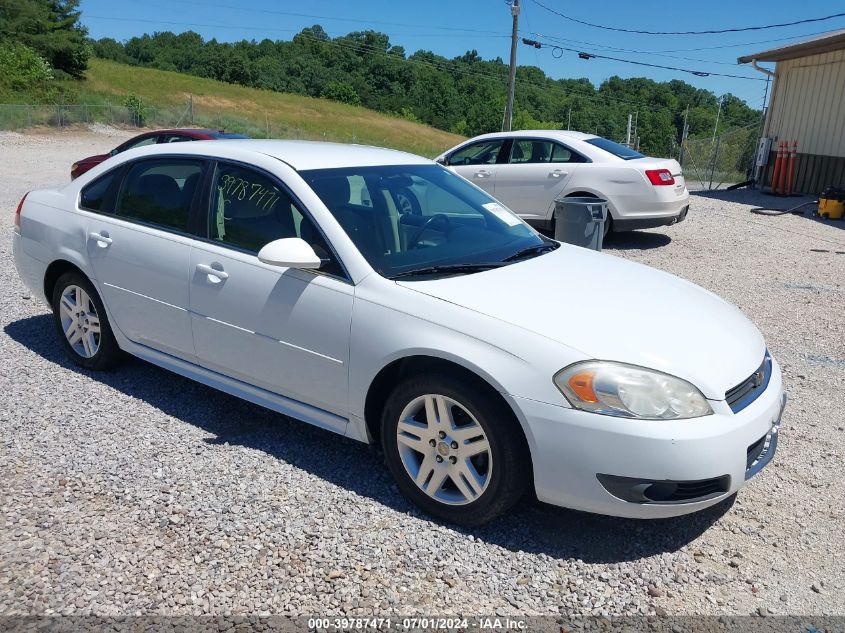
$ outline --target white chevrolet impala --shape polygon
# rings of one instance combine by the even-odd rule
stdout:
[[[526,492],[552,504],[603,514],[644,518],[672,516],[703,509],[735,493],[774,456],[784,399],[780,371],[758,330],[739,311],[716,296],[674,276],[610,256],[545,239],[488,194],[430,160],[390,150],[320,143],[246,140],[152,146],[120,153],[67,185],[27,193],[17,210],[13,240],[16,266],[23,281],[52,307],[59,340],[73,361],[94,371],[114,365],[123,351],[226,392],[359,441],[379,443],[401,491],[434,516],[465,525],[482,523],[509,509]],[[401,204],[414,191],[415,208]]]

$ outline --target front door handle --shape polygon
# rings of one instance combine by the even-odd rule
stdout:
[[[230,275],[221,269],[217,269],[209,265],[203,264],[199,264],[195,267],[197,271],[208,276],[209,281],[213,283],[219,283],[228,279]]]
[[[96,241],[98,246],[102,248],[106,248],[112,244],[112,240],[107,233],[103,232],[104,233],[91,232],[88,237],[92,240]]]
[[[485,170],[478,170],[474,175],[474,177],[479,178],[487,178],[491,176],[490,172]]]
[[[550,173],[551,177],[555,178],[559,178],[564,177],[568,175],[568,172],[560,170],[561,169],[557,169]]]

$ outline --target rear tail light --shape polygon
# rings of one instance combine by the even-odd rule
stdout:
[[[21,223],[21,213],[24,202],[29,192],[27,192],[22,198],[19,203],[16,210],[15,215],[14,224],[15,228],[20,229]]]
[[[658,186],[675,184],[675,180],[669,169],[658,169],[656,170],[646,170],[645,173],[652,185]]]

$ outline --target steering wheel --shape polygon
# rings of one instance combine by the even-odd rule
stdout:
[[[439,213],[432,216],[414,232],[408,241],[408,249],[415,249],[418,245],[418,241],[422,236],[432,225],[438,221],[443,221],[447,224],[446,232],[451,224],[448,216],[442,213]]]

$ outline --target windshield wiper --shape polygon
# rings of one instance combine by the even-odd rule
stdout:
[[[542,244],[525,248],[505,258],[502,262],[512,262],[526,257],[539,255],[547,251],[554,250],[560,245],[556,242],[549,241]]]
[[[398,273],[389,278],[392,279],[415,276],[434,275],[441,273],[449,274],[454,273],[459,274],[464,273],[468,274],[487,270],[504,266],[505,262],[490,262],[488,263],[473,263],[453,264],[437,265],[415,269]]]

